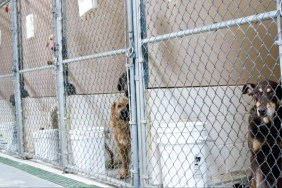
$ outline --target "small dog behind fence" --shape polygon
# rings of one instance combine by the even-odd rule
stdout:
[[[125,179],[128,175],[130,159],[131,138],[130,134],[129,115],[129,102],[127,98],[128,94],[127,76],[126,72],[121,75],[119,79],[117,87],[119,91],[123,91],[125,96],[125,97],[115,101],[114,102],[111,108],[111,112],[110,123],[112,129],[112,133],[113,137],[117,144],[119,150],[119,154],[121,159],[122,167],[120,174],[116,175],[118,179]],[[58,116],[57,112],[58,108],[55,104],[50,111],[48,119],[48,129],[58,129]],[[115,163],[114,160],[114,154],[108,145],[105,142],[105,148],[108,153],[110,157],[110,163],[112,169]],[[75,94],[74,92],[70,94]]]

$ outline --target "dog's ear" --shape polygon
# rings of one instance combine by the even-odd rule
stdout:
[[[73,95],[77,94],[76,93],[76,89],[74,85],[68,81],[66,81],[65,84],[66,93],[68,96]]]
[[[276,91],[275,92],[277,97],[281,102],[282,98],[282,87],[281,82],[279,82],[276,88]]]
[[[122,91],[122,78],[120,76],[117,87],[118,91]]]
[[[128,104],[127,102],[126,107],[129,112],[129,103]]]
[[[112,106],[112,109],[115,109],[116,107],[117,102],[115,101]]]
[[[256,85],[254,84],[248,83],[244,85],[242,91],[243,94],[249,94],[247,95],[251,96],[253,95],[253,91]]]
[[[15,98],[14,94],[12,94],[9,99],[9,102],[13,105],[11,106],[15,106]]]
[[[125,71],[120,77],[118,81],[118,86],[117,84],[118,91],[123,91],[127,88],[124,87],[127,87],[127,72]]]

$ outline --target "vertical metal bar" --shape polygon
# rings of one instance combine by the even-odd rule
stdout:
[[[132,0],[127,0],[128,24],[128,34],[131,52],[129,52],[131,59],[131,63],[129,67],[130,71],[130,92],[129,92],[131,115],[131,120],[132,134],[131,132],[132,140],[132,161],[133,185],[135,187],[140,187],[139,161],[138,152],[139,151],[138,146],[138,136],[137,115],[137,110],[135,84],[135,70],[136,58],[133,52],[134,52],[134,45],[135,47],[134,38],[134,30],[133,15],[134,9],[133,5]]]
[[[56,63],[55,61],[57,80],[57,87],[56,92],[57,90],[58,108],[59,132],[59,136],[61,153],[61,163],[62,167],[66,167],[68,163],[68,157],[67,140],[66,117],[66,102],[64,86],[64,78],[63,57],[63,38],[62,34],[63,30],[62,19],[62,0],[55,0],[55,11],[54,15],[56,19],[56,23],[55,27],[56,33]]]
[[[142,180],[144,184],[142,185],[146,186],[148,185],[148,181],[149,177],[148,178],[147,163],[147,124],[146,109],[146,105],[145,88],[147,88],[148,84],[148,54],[145,54],[147,49],[147,44],[142,44],[143,37],[147,37],[146,25],[145,10],[145,0],[140,0],[139,10],[138,15],[138,20],[140,21],[139,25],[138,36],[137,35],[138,41],[138,60],[139,72],[140,80],[139,84],[140,96],[140,123],[141,131],[140,129],[141,144],[140,148],[142,156]]]
[[[141,41],[143,41],[143,39],[147,38],[147,30],[146,13],[146,0],[141,0],[140,7],[140,26],[141,24],[140,31],[140,36],[142,40],[140,41],[142,50],[142,56],[144,61],[142,64],[143,70],[143,74],[144,84],[145,88],[148,88],[149,77],[148,70],[148,51],[147,53],[148,48],[148,44],[145,44]]]
[[[19,31],[18,8],[17,1],[15,0],[11,0],[11,8],[12,28],[12,36],[13,48],[12,46],[13,52],[13,64],[14,84],[14,94],[15,98],[16,118],[17,131],[18,147],[18,155],[23,158],[24,156],[24,136],[22,110],[21,90],[20,77],[19,69],[20,63],[20,56],[19,49],[20,51],[19,45],[20,47],[19,40]]]
[[[278,41],[277,42],[279,50],[279,56],[280,72],[280,82],[282,85],[282,79],[281,81],[282,75],[282,38],[281,17],[281,11],[282,13],[281,6],[281,0],[276,0],[276,6],[278,14],[277,19],[277,28],[278,34],[277,32],[278,37]]]
[[[147,173],[146,172],[146,160],[147,156],[146,141],[146,130],[145,107],[145,99],[144,91],[145,91],[143,66],[144,60],[143,48],[142,43],[142,20],[141,13],[142,15],[141,9],[143,5],[143,1],[141,0],[138,0],[134,1],[133,9],[134,15],[134,33],[136,56],[135,73],[136,91],[137,108],[138,136],[139,152],[139,156],[140,180],[140,184],[141,188],[146,186],[146,181],[145,181],[148,177]]]
[[[138,39],[139,23],[138,16],[139,10],[138,12],[139,6],[139,2],[138,0],[134,0],[133,3],[133,17],[134,35],[134,39],[135,57],[134,68],[135,72],[134,77],[134,81],[136,85],[135,89],[136,94],[136,98],[137,112],[136,111],[137,117],[137,127],[138,133],[137,131],[138,143],[138,148],[139,148],[138,152],[139,166],[140,186],[140,187],[144,187],[142,175],[143,175],[143,170],[142,166],[143,162],[142,157],[143,156],[142,153],[141,137],[140,133],[141,129],[140,120],[141,119],[140,114],[140,86],[139,88],[140,82],[140,78],[138,62],[139,56],[138,58],[139,53],[138,44]]]

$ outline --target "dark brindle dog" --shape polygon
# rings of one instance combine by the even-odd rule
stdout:
[[[123,91],[126,98],[127,96],[128,98],[128,88],[129,90],[128,85],[128,80],[129,80],[127,75],[127,71],[125,71],[119,78],[117,87],[118,91]]]
[[[243,90],[243,94],[247,94],[253,97],[255,104],[250,111],[249,122],[249,134],[248,139],[251,156],[250,161],[251,159],[252,178],[251,187],[255,187],[266,188],[270,187],[281,188],[282,186],[282,159],[281,154],[282,142],[282,128],[281,124],[282,120],[282,108],[280,103],[282,98],[282,90],[281,85],[275,82],[271,81],[263,81],[256,84],[248,84],[244,85]]]

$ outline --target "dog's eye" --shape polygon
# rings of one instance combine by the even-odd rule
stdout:
[[[122,108],[122,105],[120,104],[119,103],[118,108]]]
[[[271,98],[275,97],[274,94],[274,92],[270,91],[272,92],[268,93],[269,97]]]
[[[258,99],[259,97],[259,93],[257,92],[256,91],[253,95],[254,100],[255,99]]]

